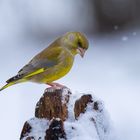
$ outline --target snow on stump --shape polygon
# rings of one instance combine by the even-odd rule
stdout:
[[[108,140],[112,134],[112,129],[110,124],[110,120],[107,111],[105,110],[102,102],[94,98],[93,98],[91,94],[83,95],[78,99],[76,99],[76,97],[71,94],[70,90],[66,88],[58,90],[52,90],[51,92],[50,87],[49,89],[45,91],[45,92],[39,101],[36,106],[35,113],[35,117],[27,121],[24,125],[21,133],[20,140],[61,140],[59,139],[66,140]]]

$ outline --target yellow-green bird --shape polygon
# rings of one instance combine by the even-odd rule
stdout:
[[[44,83],[49,85],[52,87],[61,87],[61,85],[57,83],[53,83],[53,81],[57,80],[64,76],[69,72],[72,67],[76,54],[80,54],[82,58],[83,57],[85,52],[88,48],[88,41],[84,34],[79,32],[69,32],[65,34],[58,38],[46,48],[41,52],[35,56],[32,60],[21,69],[16,76],[13,77],[6,81],[7,84],[0,89],[0,91],[6,88],[15,84],[24,82],[29,81],[39,83]]]

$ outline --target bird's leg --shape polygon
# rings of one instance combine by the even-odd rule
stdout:
[[[57,89],[63,89],[67,87],[61,84],[57,83],[53,82],[55,83],[45,83],[50,86],[52,86],[48,88],[44,91],[48,92],[46,91],[52,92],[56,90]]]

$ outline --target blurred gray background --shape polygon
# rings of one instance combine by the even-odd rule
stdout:
[[[140,25],[140,0],[79,0],[71,0],[67,1],[63,0],[39,0],[41,1],[33,0],[1,0],[0,3],[0,69],[0,85],[2,86],[8,78],[16,74],[19,69],[24,65],[36,54],[44,48],[57,37],[69,31],[80,31],[85,33],[89,40],[90,45],[84,60],[77,56],[75,63],[70,73],[59,81],[59,82],[68,86],[76,95],[79,92],[91,92],[103,100],[110,115],[118,136],[118,140],[139,140],[140,120],[140,112],[138,108],[140,105],[140,55],[140,41],[139,43],[140,33],[139,27]],[[35,105],[41,96],[47,85],[40,85],[32,83],[26,83],[24,84],[16,85],[1,92],[0,99],[0,127],[1,139],[9,140],[19,139],[20,133],[23,125],[25,121],[34,116],[34,111]]]

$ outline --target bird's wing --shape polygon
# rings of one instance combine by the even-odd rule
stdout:
[[[60,48],[56,46],[54,47],[50,47],[44,50],[33,58],[30,62],[21,69],[16,76],[13,77],[6,81],[8,83],[12,81],[15,81],[23,78],[27,78],[32,76],[43,72],[47,70],[47,69],[56,65],[60,62],[59,55],[60,57],[62,50],[60,46]]]
[[[42,59],[36,60],[33,59],[33,60],[22,68],[18,73],[20,75],[21,75],[26,78],[27,77],[29,77],[43,72],[47,69],[56,65],[57,63],[57,61],[52,60],[48,60],[46,57],[46,59]]]
[[[57,44],[58,45],[53,45],[53,44],[47,48],[34,57],[30,62],[21,69],[18,73],[21,74],[25,74],[27,77],[30,76],[43,72],[44,70],[48,70],[47,69],[56,65],[59,63],[61,54],[63,50],[63,48]]]

